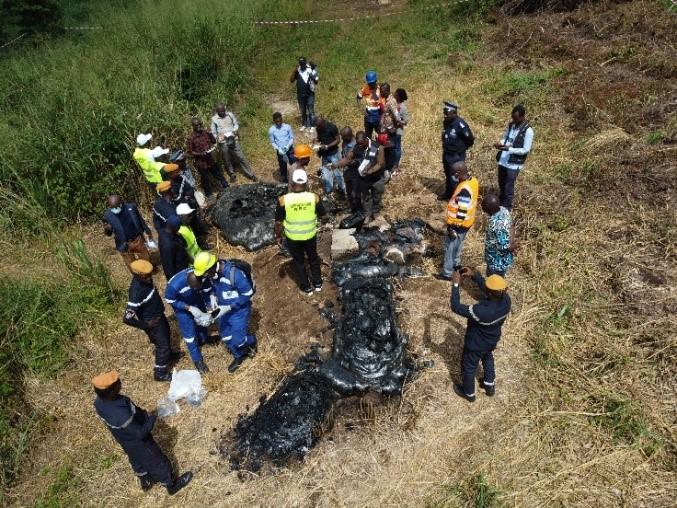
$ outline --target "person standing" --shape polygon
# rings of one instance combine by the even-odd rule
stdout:
[[[454,271],[452,278],[453,285],[451,295],[450,305],[453,312],[468,319],[467,324],[461,362],[462,385],[454,384],[455,393],[466,400],[473,403],[476,399],[475,390],[475,373],[479,362],[482,362],[484,374],[480,384],[488,396],[493,396],[495,392],[495,369],[493,353],[501,338],[502,327],[510,312],[511,306],[511,300],[507,292],[507,285],[505,279],[498,275],[491,275],[485,279],[477,273],[465,267],[462,271]],[[471,276],[480,289],[486,293],[486,297],[478,302],[469,306],[461,304],[459,287],[461,276]]]
[[[517,178],[531,150],[534,136],[534,131],[526,120],[526,111],[524,105],[518,104],[513,108],[511,121],[505,131],[501,141],[493,146],[500,151],[497,153],[498,171],[498,178],[500,193],[500,205],[512,211],[514,196],[514,189]]]
[[[195,165],[200,175],[201,183],[206,197],[210,197],[214,191],[210,180],[210,176],[220,183],[223,189],[227,188],[229,185],[212,154],[216,143],[216,138],[209,132],[205,131],[202,121],[198,118],[194,117],[191,121],[192,131],[186,142],[186,151],[188,155],[194,159]]]
[[[360,187],[362,207],[365,215],[364,227],[372,221],[381,219],[380,211],[387,178],[387,174],[386,145],[388,142],[387,134],[383,133],[378,136],[377,140],[366,139],[368,147],[363,151],[363,158],[358,168],[358,173],[360,176]]]
[[[346,127],[341,133],[344,140],[342,152],[342,159],[335,165],[340,168],[345,168],[343,174],[346,187],[347,196],[351,211],[354,214],[363,211],[362,207],[361,190],[361,178],[358,169],[364,159],[364,155],[369,146],[369,139],[364,131],[358,131],[353,139],[352,136],[352,129]],[[343,137],[344,131],[347,136]],[[350,141],[346,142],[347,137]]]
[[[300,57],[297,65],[294,69],[290,77],[290,83],[296,83],[297,98],[301,115],[301,131],[312,131],[314,128],[314,122],[315,92],[319,77],[317,71],[316,66],[312,61],[307,63],[305,57]]]
[[[171,215],[162,229],[158,230],[158,245],[162,267],[167,282],[177,273],[187,268],[190,264],[191,259],[188,254],[185,241],[179,233],[182,224],[180,218],[176,215]]]
[[[152,433],[158,415],[154,412],[149,413],[137,406],[127,397],[120,394],[121,386],[119,375],[115,370],[95,376],[91,381],[96,395],[94,407],[97,414],[126,454],[133,470],[138,478],[142,491],[148,491],[156,483],[162,484],[170,495],[174,495],[192,481],[192,472],[188,471],[177,477],[173,472],[171,463],[154,440]]]
[[[184,240],[186,244],[186,250],[191,259],[193,259],[203,250],[207,250],[211,247],[206,242],[206,237],[197,237],[191,225],[194,221],[194,216],[197,211],[183,202],[176,207],[176,213],[182,224],[179,229],[179,234]]]
[[[150,256],[147,243],[152,242],[152,233],[140,214],[136,205],[131,202],[124,203],[118,195],[110,195],[107,201],[108,207],[103,218],[105,234],[114,236],[116,247],[127,266],[131,269],[131,263],[136,259],[143,259],[150,262]]]
[[[318,116],[316,122],[317,142],[321,144],[318,150],[318,154],[321,158],[321,176],[324,193],[329,196],[333,191],[335,183],[340,199],[345,199],[345,184],[342,171],[334,166],[340,160],[339,145],[341,138],[338,129],[334,123],[328,121],[322,116]]]
[[[398,109],[398,104],[395,98],[391,93],[391,89],[389,83],[382,83],[380,86],[381,97],[383,101],[383,106],[378,133],[385,132],[390,138],[396,133],[400,120],[400,115]]]
[[[176,213],[176,207],[174,200],[171,181],[166,180],[157,184],[156,188],[158,196],[155,201],[152,209],[153,225],[158,233],[163,230],[169,218]]]
[[[131,263],[131,269],[133,276],[129,289],[129,298],[123,319],[123,322],[129,326],[143,330],[155,348],[154,381],[171,381],[172,375],[168,370],[170,361],[179,360],[183,355],[182,351],[171,351],[171,336],[169,324],[164,313],[164,305],[160,296],[153,283],[152,276],[153,266],[150,262],[143,260],[137,260]]]
[[[399,118],[398,126],[395,134],[391,137],[394,147],[395,153],[395,157],[393,171],[393,177],[398,170],[402,155],[402,138],[404,134],[404,129],[410,121],[410,116],[407,104],[408,96],[406,91],[402,88],[398,88],[393,94],[398,106]]]
[[[317,217],[327,214],[318,195],[307,190],[307,173],[302,169],[297,169],[293,171],[289,194],[280,197],[275,215],[274,233],[277,242],[281,249],[285,238],[287,247],[293,259],[294,264],[300,283],[300,290],[303,294],[312,295],[313,291],[318,292],[322,290],[321,261],[317,252]],[[313,286],[311,286],[305,265],[307,257]]]
[[[180,331],[196,369],[202,374],[209,372],[201,351],[201,346],[207,342],[208,336],[208,327],[212,322],[211,313],[216,303],[216,298],[214,290],[208,280],[206,284],[195,276],[193,269],[189,267],[177,273],[168,281],[165,293],[165,301],[172,306],[179,326]]]
[[[158,183],[162,181],[164,176],[164,170],[171,166],[176,166],[172,163],[168,164],[154,160],[157,158],[168,153],[168,150],[158,146],[153,149],[143,147],[152,139],[152,134],[148,133],[143,133],[138,135],[136,139],[137,145],[133,154],[134,159],[142,170],[145,178],[148,184],[154,187]]]
[[[294,139],[292,127],[283,122],[283,118],[280,112],[273,113],[273,124],[269,129],[268,133],[271,144],[276,153],[279,166],[280,180],[283,184],[288,182],[288,165],[293,164],[296,160],[294,156]]]
[[[249,324],[252,312],[252,304],[251,300],[255,291],[255,285],[252,279],[235,262],[217,258],[209,252],[204,252],[195,257],[195,274],[200,280],[209,279],[217,297],[218,313],[213,317],[218,322],[220,335],[222,342],[232,355],[233,359],[227,370],[232,373],[236,371],[247,357],[252,357],[256,354],[257,344],[255,335],[249,333]]]
[[[383,106],[383,99],[382,99],[376,71],[370,70],[365,73],[365,83],[362,88],[358,91],[356,99],[358,104],[363,103],[364,107],[364,127],[367,135],[370,139],[374,132],[378,132]]]
[[[443,165],[445,177],[445,189],[443,193],[439,195],[437,199],[443,201],[447,201],[451,196],[454,189],[458,182],[454,177],[452,167],[456,162],[465,161],[467,149],[473,146],[474,142],[474,136],[469,126],[465,120],[458,116],[458,106],[450,102],[445,102],[443,110],[444,118],[442,137],[443,153]]]
[[[211,119],[211,132],[220,147],[223,156],[224,164],[232,182],[236,180],[235,171],[235,165],[237,164],[248,179],[252,181],[257,181],[257,180],[241,148],[239,134],[239,125],[235,116],[231,111],[227,111],[223,103],[218,103],[215,108],[215,113]]]
[[[505,278],[507,270],[512,266],[516,249],[516,242],[514,236],[514,228],[512,223],[511,214],[509,210],[499,204],[499,198],[493,192],[483,197],[482,204],[482,209],[489,217],[486,229],[485,242],[485,247],[486,275],[489,276],[495,274]]]
[[[444,239],[445,252],[442,271],[436,278],[447,281],[451,280],[452,273],[460,269],[462,248],[467,232],[475,222],[477,205],[479,196],[479,184],[476,177],[471,177],[465,162],[458,161],[452,167],[456,178],[459,182],[454,191],[448,203],[446,212],[447,234]]]

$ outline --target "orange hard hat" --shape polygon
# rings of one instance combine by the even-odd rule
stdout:
[[[298,159],[307,158],[312,156],[313,152],[310,146],[306,144],[300,144],[295,146],[294,151],[294,156]]]

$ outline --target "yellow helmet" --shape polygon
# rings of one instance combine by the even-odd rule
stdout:
[[[311,148],[311,147],[306,144],[300,144],[295,146],[294,151],[294,156],[299,159],[310,157],[312,156],[313,152]]]
[[[202,251],[195,257],[194,262],[194,274],[197,276],[201,276],[211,268],[217,261],[217,257],[209,252]]]

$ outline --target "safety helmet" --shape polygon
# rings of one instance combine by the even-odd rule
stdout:
[[[211,268],[217,261],[217,257],[209,252],[203,251],[195,256],[194,263],[194,274],[197,276],[201,276]]]
[[[377,74],[375,70],[370,70],[368,71],[367,71],[365,76],[365,80],[368,84],[372,84],[377,82]]]
[[[300,144],[295,146],[294,151],[294,156],[299,159],[311,157],[313,153],[311,147],[306,144]]]

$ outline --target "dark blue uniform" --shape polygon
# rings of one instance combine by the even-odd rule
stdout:
[[[468,306],[460,303],[460,287],[453,285],[451,297],[451,308],[455,313],[468,318],[461,364],[464,394],[471,397],[475,395],[475,373],[478,364],[481,360],[484,371],[484,384],[488,386],[495,386],[495,374],[493,352],[501,338],[501,328],[511,310],[511,300],[506,292],[500,301],[492,300],[485,298],[473,305]],[[481,290],[485,290],[485,280],[481,275],[476,275],[472,278],[479,286]]]
[[[164,305],[160,296],[152,282],[147,282],[135,276],[132,280],[129,290],[129,299],[123,320],[128,325],[143,330],[147,335],[151,343],[155,345],[155,362],[154,371],[156,375],[167,373],[171,354],[170,330],[169,325],[164,313]],[[153,326],[149,323],[157,319]]]
[[[176,207],[178,203],[170,201],[161,196],[159,196],[154,203],[152,211],[154,228],[159,232],[163,230],[169,218],[176,213]]]
[[[132,468],[137,476],[141,477],[148,475],[155,482],[165,485],[172,485],[172,470],[171,463],[154,440],[151,433],[157,417],[150,415],[142,409],[135,406],[133,402],[126,396],[118,395],[114,400],[108,400],[97,396],[94,402],[94,406],[98,415],[104,422],[115,439],[120,445],[127,455]]]
[[[443,165],[445,176],[445,188],[444,195],[446,199],[450,198],[457,183],[453,177],[451,169],[453,164],[460,161],[465,161],[467,149],[473,146],[474,142],[474,136],[469,126],[465,120],[460,117],[457,117],[452,120],[444,120],[442,136],[443,152]]]
[[[163,272],[168,282],[174,275],[190,266],[190,259],[186,250],[186,245],[184,240],[178,235],[170,232],[164,229],[158,231],[158,245]]]

